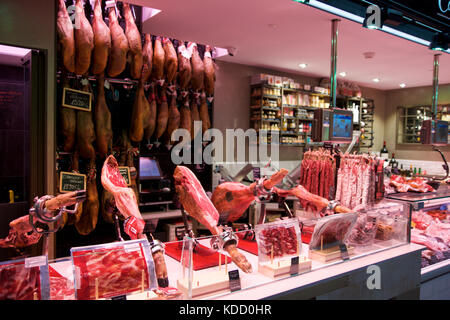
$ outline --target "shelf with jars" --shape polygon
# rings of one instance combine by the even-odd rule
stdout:
[[[314,110],[321,108],[330,108],[330,97],[328,88],[318,87],[312,87],[307,84],[302,85],[291,79],[279,77],[279,81],[265,81],[263,77],[258,76],[257,79],[262,83],[255,83],[251,84],[251,106],[250,127],[258,130],[262,129],[267,130],[279,130],[281,136],[288,136],[294,133],[302,138],[304,144],[312,143],[310,138],[314,116]],[[340,108],[351,109],[354,113],[354,130],[363,130],[362,136],[358,147],[364,147],[369,148],[373,146],[373,130],[374,104],[372,99],[342,95],[337,95],[337,104]],[[295,145],[286,139],[280,139],[280,144]]]

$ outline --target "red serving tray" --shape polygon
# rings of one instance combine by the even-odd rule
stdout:
[[[221,256],[221,263],[225,265],[225,256],[227,259],[227,264],[231,263],[231,258],[200,244],[197,244],[194,250],[193,255],[193,269],[196,271],[220,265],[219,264],[219,253]],[[165,253],[169,256],[178,261],[181,261],[182,249],[182,242],[172,242],[168,243],[165,243]]]
[[[258,255],[258,249],[257,242],[255,241],[243,239],[239,239],[238,244],[238,248],[250,253],[254,255]]]

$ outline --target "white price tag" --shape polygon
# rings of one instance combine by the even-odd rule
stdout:
[[[110,89],[110,84],[108,80],[105,80],[104,82],[104,86],[106,89]]]
[[[45,256],[37,256],[35,257],[26,258],[25,261],[25,268],[29,268],[41,266],[47,264],[47,257]]]
[[[85,78],[84,77],[81,81],[81,84],[84,85],[88,85],[89,84],[89,80]]]

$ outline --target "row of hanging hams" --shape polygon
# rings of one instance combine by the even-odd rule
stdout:
[[[205,92],[208,97],[212,97],[214,92],[215,74],[215,67],[212,57],[212,48],[207,45],[201,58],[197,44],[192,42],[185,43],[181,41],[158,36],[153,41],[150,34],[141,35],[136,25],[132,10],[128,3],[123,3],[122,10],[125,22],[125,30],[121,27],[115,6],[108,8],[108,26],[103,18],[101,0],[96,0],[91,24],[84,11],[83,0],[76,0],[75,9],[75,22],[71,21],[64,0],[59,0],[59,7],[57,18],[58,50],[60,54],[63,67],[65,71],[82,75],[92,74],[97,75],[104,73],[110,77],[117,77],[123,73],[128,66],[130,76],[145,83],[149,81],[156,82],[162,85],[166,83],[171,86],[177,86],[184,91]]]

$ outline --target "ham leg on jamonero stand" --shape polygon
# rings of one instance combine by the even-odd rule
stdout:
[[[248,186],[238,182],[226,182],[217,186],[214,191],[211,200],[224,220],[228,222],[233,222],[243,215],[245,211],[261,192],[262,191],[257,189],[259,183],[255,182]],[[279,184],[288,173],[287,169],[282,169],[276,173],[262,183],[263,187],[268,191],[276,185]]]
[[[116,206],[122,215],[126,220],[124,227],[125,232],[133,239],[142,238],[146,239],[147,238],[145,234],[143,234],[145,223],[141,216],[134,191],[130,188],[128,188],[124,179],[118,169],[118,164],[114,156],[110,155],[105,161],[102,170],[101,180],[103,187],[111,193],[114,197]],[[155,264],[155,270],[160,286],[165,286],[168,282],[167,273],[167,269],[162,252],[158,251],[152,254]]]
[[[204,225],[214,235],[220,235],[222,232],[222,228],[218,226],[219,214],[198,180],[192,171],[186,167],[182,166],[177,166],[174,173],[175,185],[179,200],[188,214],[200,223]],[[227,245],[226,242],[224,249],[229,253],[232,260],[240,269],[247,273],[252,273],[252,267],[243,254],[238,251],[236,244],[232,243]]]
[[[118,170],[118,164],[114,156],[110,155],[105,161],[102,169],[101,182],[104,188],[113,194],[117,208],[124,218],[126,219],[130,218],[129,222],[134,223],[133,229],[124,227],[126,233],[133,239],[142,238],[146,238],[143,234],[145,223],[140,213],[134,191],[128,187],[123,177]]]
[[[274,190],[280,197],[285,197],[289,195],[293,195],[302,200],[306,201],[310,205],[316,208],[317,211],[321,211],[327,207],[330,201],[324,198],[309,192],[301,185],[297,185],[297,186],[289,190],[285,190],[277,188],[274,188]],[[353,211],[341,205],[337,205],[334,210],[338,213],[346,213]]]

